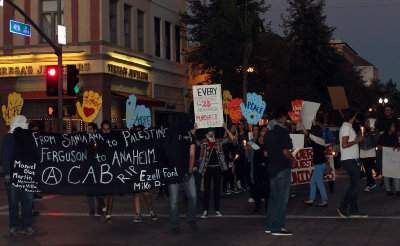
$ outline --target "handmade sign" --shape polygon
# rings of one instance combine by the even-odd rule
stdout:
[[[151,116],[151,110],[143,105],[136,105],[137,101],[136,96],[132,95],[130,95],[126,103],[126,124],[129,129],[133,126],[143,126],[146,128],[150,128],[152,123]]]
[[[179,181],[183,176],[174,165],[176,161],[170,161],[183,150],[176,148],[177,140],[169,135],[166,129],[146,129],[139,131],[132,131],[124,130],[103,134],[98,133],[92,134],[79,133],[73,134],[50,134],[34,132],[26,130],[20,130],[15,133],[16,139],[16,159],[13,166],[12,183],[15,187],[31,192],[40,192],[56,194],[126,194],[150,190],[165,184]]]
[[[247,93],[247,101],[246,105],[243,103],[241,103],[240,107],[243,115],[246,119],[249,125],[257,125],[260,120],[262,117],[266,108],[266,103],[263,101],[262,96],[258,95],[255,93]]]
[[[291,102],[292,110],[292,111],[288,113],[289,116],[293,123],[295,124],[299,123],[300,119],[300,114],[303,106],[304,100],[296,99],[298,100],[294,100]]]
[[[292,141],[294,151],[295,150],[303,149],[304,148],[304,144],[305,140],[304,142],[305,137],[304,134],[290,134],[290,137]]]
[[[194,105],[195,121],[198,128],[222,127],[224,123],[222,101],[221,84],[213,84],[210,85],[193,86],[193,101]]]
[[[400,178],[400,152],[396,150],[392,149],[394,148],[383,147],[382,152],[382,173],[384,177],[396,178]]]
[[[20,93],[13,92],[8,95],[8,102],[6,107],[6,105],[2,105],[2,113],[4,121],[7,126],[10,125],[10,124],[12,120],[15,116],[20,115],[23,107],[24,101]]]
[[[314,168],[313,157],[313,152],[312,148],[304,148],[296,152],[295,156],[295,160],[292,164],[291,172],[292,176],[291,181],[292,185],[298,185],[310,183]],[[335,180],[334,165],[333,161],[329,163],[331,172],[324,177],[324,181],[331,181]]]
[[[300,115],[301,113],[301,120],[305,129],[309,130],[312,126],[312,124],[315,118],[317,113],[320,106],[320,104],[318,103],[306,101],[304,101],[302,109]]]
[[[223,92],[223,110],[225,115],[229,115],[229,109],[228,105],[232,99],[232,96],[230,92],[231,91],[225,90]]]
[[[239,98],[234,98],[236,99],[232,99],[228,104],[229,115],[232,122],[232,123],[236,124],[240,122],[241,121],[243,117],[240,107],[243,101]]]
[[[91,91],[85,91],[83,95],[83,101],[82,105],[81,102],[77,101],[76,103],[76,107],[78,115],[81,117],[84,122],[89,123],[94,121],[98,114],[102,106],[102,96],[96,92],[89,90]]]
[[[344,87],[340,86],[335,86],[337,87],[328,87],[328,92],[331,100],[332,106],[332,108],[336,110],[341,110],[349,108],[349,105],[347,97],[345,91]]]

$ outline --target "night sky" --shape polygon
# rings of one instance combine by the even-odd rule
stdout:
[[[328,19],[328,24],[336,28],[334,35],[334,39],[339,39],[346,42],[363,57],[375,65],[379,69],[380,79],[385,82],[392,77],[400,85],[400,27],[399,23],[400,19],[400,0],[326,0],[326,12]],[[287,0],[266,0],[266,2],[271,4],[271,8],[266,14],[265,21],[271,21],[272,30],[281,34],[282,30],[280,26],[282,23],[280,16],[286,12]]]

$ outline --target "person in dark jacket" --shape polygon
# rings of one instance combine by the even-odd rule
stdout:
[[[32,222],[33,216],[32,212],[33,198],[33,193],[28,192],[14,187],[11,183],[12,168],[15,158],[14,154],[16,146],[16,140],[14,134],[17,131],[21,129],[28,129],[28,125],[26,117],[21,115],[18,115],[13,118],[10,125],[9,133],[7,133],[3,140],[1,152],[1,160],[3,167],[5,178],[5,186],[7,191],[9,208],[9,230],[10,236],[15,236],[18,232],[25,235],[29,236],[33,234]],[[21,219],[19,219],[19,204],[21,204]]]
[[[322,121],[318,116],[315,120],[315,123],[311,130],[311,132],[305,131],[305,134],[308,138],[310,145],[313,150],[313,156],[314,170],[311,178],[309,200],[303,202],[308,205],[313,205],[315,201],[316,197],[317,187],[321,196],[321,203],[318,204],[319,207],[328,207],[328,199],[326,190],[324,182],[324,174],[326,167],[327,163],[327,159],[325,153],[325,141],[323,137]]]

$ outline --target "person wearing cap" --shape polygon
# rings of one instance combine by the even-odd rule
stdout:
[[[1,164],[2,162],[5,178],[5,186],[7,191],[9,208],[9,230],[10,236],[14,236],[20,233],[28,236],[33,234],[32,221],[33,215],[32,211],[33,199],[33,193],[18,189],[11,185],[12,166],[14,162],[14,155],[16,144],[14,133],[21,129],[28,129],[28,123],[26,117],[22,115],[18,115],[13,118],[11,122],[9,131],[4,137],[1,150]],[[21,204],[22,218],[19,220],[19,204]]]

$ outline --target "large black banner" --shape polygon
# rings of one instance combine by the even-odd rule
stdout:
[[[114,131],[109,134],[102,134],[98,133],[92,134],[81,133],[71,134],[50,134],[21,130],[14,133],[16,140],[15,162],[13,167],[12,184],[17,187],[32,192],[40,192],[56,194],[123,194],[147,191],[169,183],[178,182],[182,176],[168,157],[177,154],[179,150],[174,153],[174,138],[168,135],[167,130],[155,128],[138,131]]]

